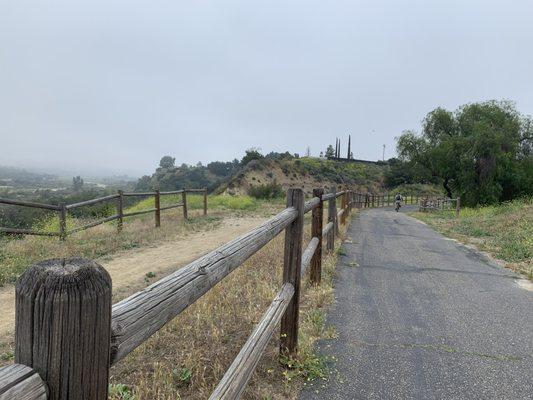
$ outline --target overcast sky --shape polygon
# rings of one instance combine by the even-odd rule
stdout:
[[[308,145],[315,156],[338,136],[345,140],[351,132],[354,157],[374,160],[381,158],[382,144],[386,144],[386,159],[394,155],[395,139],[404,129],[418,129],[425,114],[439,105],[452,109],[469,102],[493,99],[513,99],[522,113],[533,114],[533,2],[529,0],[420,0],[316,1],[194,0],[145,1],[125,0],[0,0],[0,165],[61,169],[74,173],[124,173],[138,175],[151,172],[165,153],[176,157],[177,164],[239,159],[246,148],[254,146],[266,151],[289,151],[304,154]]]

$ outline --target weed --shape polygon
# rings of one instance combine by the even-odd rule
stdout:
[[[110,384],[109,387],[109,396],[110,400],[133,400],[135,399],[134,395],[130,391],[129,387],[123,384]]]
[[[347,254],[347,253],[343,247],[339,247],[337,250],[337,255],[342,256],[346,256]]]
[[[5,361],[9,361],[14,359],[14,352],[12,351],[8,351],[1,354],[0,355],[0,360]]]
[[[145,282],[149,282],[149,280],[156,277],[156,274],[155,273],[150,271],[151,272],[146,273],[145,276]]]
[[[190,384],[192,376],[192,371],[185,367],[183,367],[179,369],[173,369],[172,371],[172,375],[175,383],[178,388],[187,386]]]

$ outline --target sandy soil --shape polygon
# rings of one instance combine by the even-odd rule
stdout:
[[[113,283],[113,296],[115,301],[125,297],[185,265],[208,252],[244,233],[264,222],[267,218],[253,217],[245,217],[241,218],[227,218],[214,230],[189,234],[175,241],[114,254],[112,258],[96,260],[107,269],[111,276]],[[0,289],[0,345],[12,342],[14,333],[15,304],[14,286],[10,285]],[[155,273],[155,277],[149,279],[145,276],[149,272]]]

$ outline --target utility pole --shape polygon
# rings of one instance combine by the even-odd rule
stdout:
[[[348,146],[347,155],[347,159],[350,159],[351,157],[351,135],[349,135]]]

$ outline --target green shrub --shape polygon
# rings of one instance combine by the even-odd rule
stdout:
[[[248,194],[253,197],[257,199],[271,199],[283,197],[284,193],[281,186],[275,182],[271,182],[273,183],[264,184],[253,186],[248,190]]]

